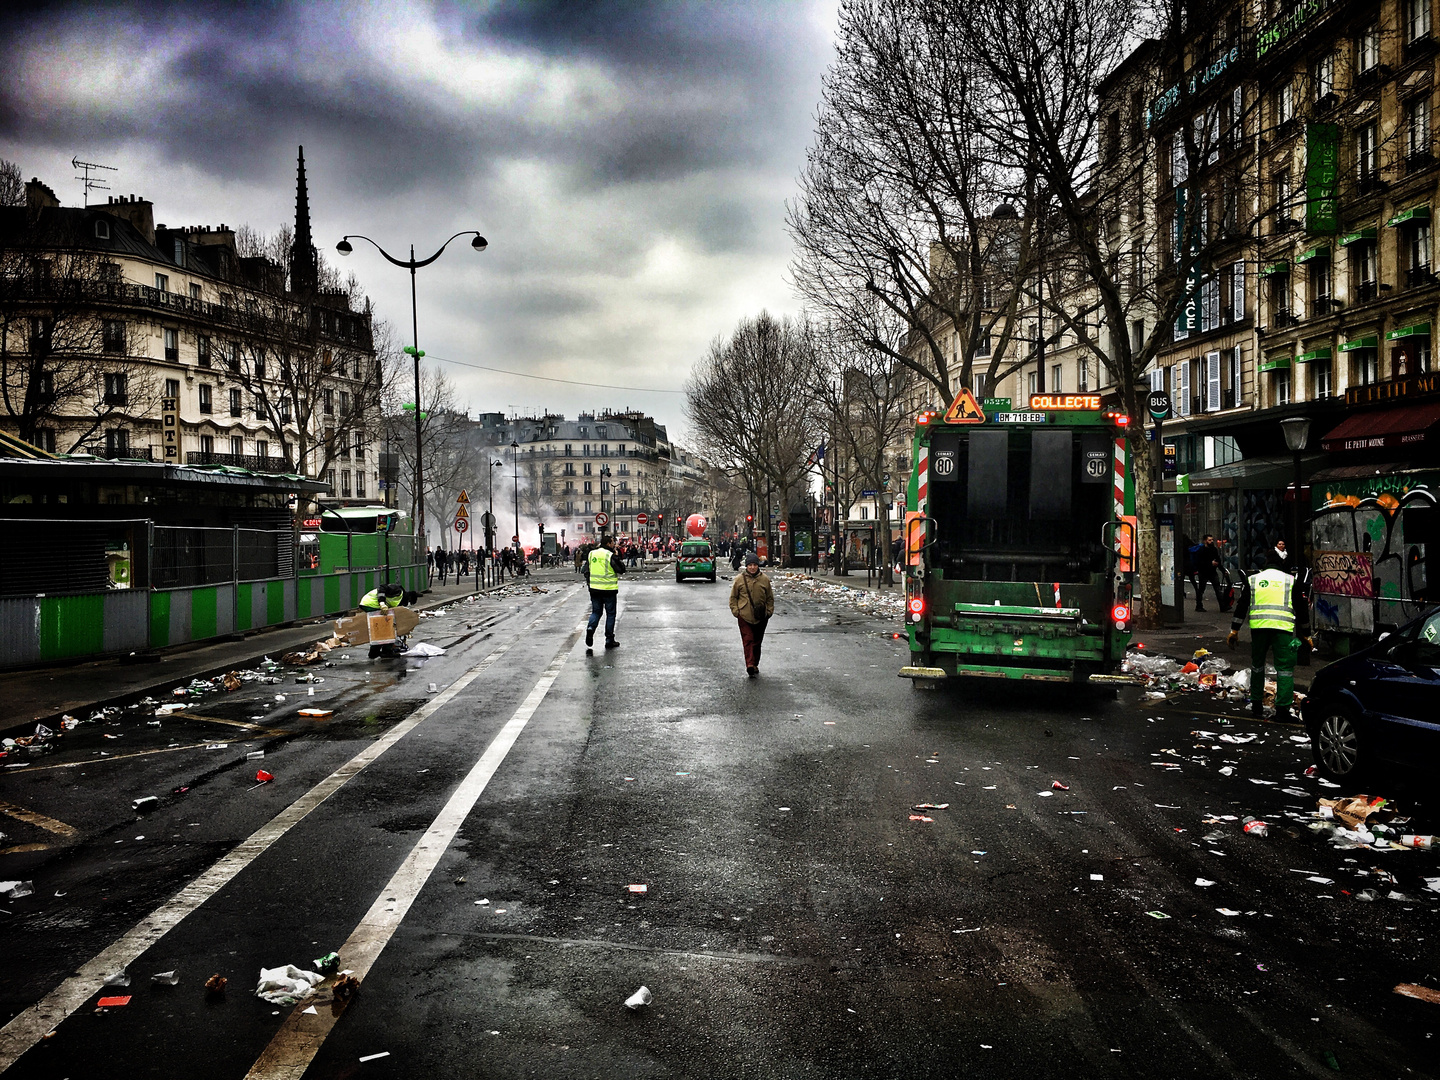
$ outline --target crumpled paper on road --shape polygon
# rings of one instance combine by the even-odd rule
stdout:
[[[309,997],[314,991],[314,987],[322,981],[325,977],[315,972],[303,970],[293,965],[261,970],[256,996],[274,1004],[289,1004]]]

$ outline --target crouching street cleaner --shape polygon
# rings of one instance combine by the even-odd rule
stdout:
[[[1279,558],[1272,554],[1264,570],[1247,578],[1235,608],[1227,644],[1233,650],[1236,646],[1240,627],[1248,618],[1251,640],[1250,712],[1257,717],[1265,716],[1263,701],[1267,653],[1273,656],[1277,677],[1274,714],[1287,719],[1291,718],[1294,695],[1294,670],[1301,638],[1309,649],[1314,647],[1310,636],[1308,602],[1295,575],[1287,572]]]

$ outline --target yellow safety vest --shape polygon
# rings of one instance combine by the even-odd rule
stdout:
[[[618,591],[618,579],[611,561],[611,552],[601,546],[591,551],[588,557],[589,579],[589,588],[598,591]]]
[[[1278,570],[1270,569],[1249,577],[1250,591],[1249,626],[1253,629],[1274,629],[1294,632],[1295,620],[1292,602],[1293,577]]]
[[[379,610],[382,605],[392,608],[399,607],[404,597],[398,596],[386,599],[381,597],[379,589],[375,589],[366,594],[360,602],[359,607],[370,610]]]

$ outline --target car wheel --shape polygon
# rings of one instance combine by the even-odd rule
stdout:
[[[1351,779],[1357,774],[1362,763],[1360,734],[1353,715],[1349,710],[1337,705],[1331,705],[1321,709],[1321,718],[1312,735],[1312,752],[1319,772],[1326,778],[1332,781]]]

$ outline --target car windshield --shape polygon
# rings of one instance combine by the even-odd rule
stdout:
[[[681,554],[685,557],[690,558],[709,558],[711,550],[709,543],[687,543],[682,546]]]

